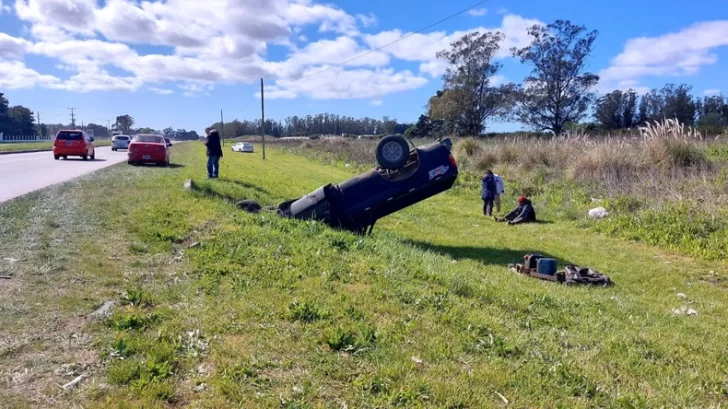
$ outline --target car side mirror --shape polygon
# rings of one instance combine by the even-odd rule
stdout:
[[[90,141],[93,142],[94,142],[95,138],[94,137],[90,137]]]

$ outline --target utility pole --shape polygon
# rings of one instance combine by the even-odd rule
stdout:
[[[262,157],[265,161],[265,127],[264,104],[264,91],[263,78],[261,78],[261,125],[262,147]]]
[[[44,135],[44,134],[42,126],[40,119],[40,115],[39,111],[35,113],[37,114],[38,131],[40,132],[41,139]]]
[[[224,146],[224,124],[223,115],[223,111],[221,108],[221,130],[222,146]]]
[[[71,127],[74,128],[75,128],[75,121],[74,110],[77,108],[68,108],[71,112]]]

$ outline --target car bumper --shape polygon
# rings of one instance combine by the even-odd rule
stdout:
[[[85,148],[54,148],[53,150],[53,154],[59,156],[80,156],[87,155],[89,151]]]
[[[167,160],[166,156],[157,154],[145,154],[141,153],[137,154],[136,153],[132,154],[130,153],[128,156],[128,161],[135,162],[166,162]]]

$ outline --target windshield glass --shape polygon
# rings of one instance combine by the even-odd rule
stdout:
[[[139,142],[148,143],[165,143],[164,139],[161,137],[153,135],[139,135],[135,137],[135,141]]]
[[[125,140],[123,141],[129,140],[129,137],[125,136],[116,136],[115,139],[118,140]]]

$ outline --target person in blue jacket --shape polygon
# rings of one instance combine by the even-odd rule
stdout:
[[[487,170],[486,174],[484,176],[481,181],[481,189],[482,187],[481,197],[483,201],[483,214],[486,216],[492,216],[493,205],[497,190],[495,177],[491,170]]]

